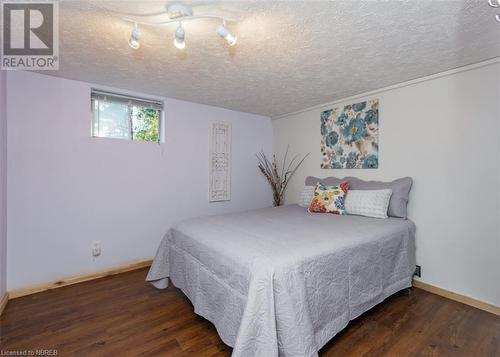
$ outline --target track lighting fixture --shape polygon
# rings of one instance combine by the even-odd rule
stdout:
[[[226,28],[224,24],[220,24],[217,28],[216,31],[218,35],[227,41],[227,43],[231,46],[235,45],[237,41],[237,37],[232,35]]]
[[[138,25],[162,27],[173,23],[177,23],[177,27],[175,32],[174,43],[175,47],[182,50],[186,47],[185,38],[185,31],[182,25],[183,22],[204,19],[222,21],[222,23],[216,27],[216,33],[221,37],[226,40],[230,46],[234,46],[237,41],[237,37],[230,33],[226,27],[226,23],[236,21],[220,15],[208,14],[194,14],[192,7],[178,2],[167,4],[164,11],[147,14],[139,15],[135,18],[131,18],[129,14],[122,13],[123,20],[134,24],[129,41],[130,48],[137,49],[141,46],[139,41],[140,35]],[[153,17],[157,18],[164,15],[168,18],[160,21],[150,21],[147,17]]]
[[[136,22],[133,29],[132,29],[130,37],[129,42],[128,41],[130,47],[136,50],[137,49],[140,47],[139,36],[140,38],[140,31],[139,31],[137,23]]]
[[[176,48],[181,50],[185,48],[186,45],[185,40],[185,32],[182,26],[182,23],[180,22],[179,21],[178,25],[175,35],[174,44]]]

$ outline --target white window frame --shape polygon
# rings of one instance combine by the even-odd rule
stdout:
[[[158,124],[158,145],[163,141],[163,126],[164,106],[164,102],[160,100],[144,98],[125,94],[122,94],[91,88],[91,116],[92,114],[91,123],[91,137],[97,138],[126,140],[127,141],[137,141],[133,139],[133,132],[129,138],[123,138],[115,137],[117,138],[100,136],[95,134],[95,121],[96,117],[94,101],[97,100],[128,104],[130,106],[136,106],[138,107],[155,109],[159,111]],[[131,129],[131,118],[129,114],[129,124]],[[154,143],[154,141],[143,141],[148,142]]]

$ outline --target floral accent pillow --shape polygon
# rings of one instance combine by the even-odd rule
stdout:
[[[343,182],[336,186],[326,186],[322,183],[318,183],[315,190],[313,198],[309,206],[308,211],[312,213],[329,213],[343,215],[347,214],[345,207],[345,196],[349,188],[348,182]]]

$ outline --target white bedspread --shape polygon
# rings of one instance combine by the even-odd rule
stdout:
[[[181,289],[192,302],[196,313],[212,321],[224,343],[233,347],[233,356],[317,356],[317,351],[352,320],[397,291],[409,287],[415,267],[414,225],[411,221],[396,218],[380,219],[352,216],[339,216],[328,214],[313,214],[296,205],[194,219],[182,222],[173,227],[162,240],[147,279],[159,288],[166,288],[169,276],[174,285]]]

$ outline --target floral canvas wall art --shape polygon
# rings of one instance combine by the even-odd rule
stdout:
[[[321,112],[321,143],[322,161],[321,168],[328,169],[340,169],[344,168],[351,169],[378,169],[378,138],[379,116],[379,104],[378,99],[375,99],[332,109]]]

